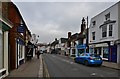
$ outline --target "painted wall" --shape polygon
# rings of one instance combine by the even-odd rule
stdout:
[[[118,38],[118,4],[115,4],[115,5],[109,8],[96,16],[91,19],[89,31],[89,43],[94,43],[104,41],[117,40]],[[116,22],[114,26],[112,27],[114,28],[113,31],[113,37],[111,38],[112,37],[108,37],[105,39],[102,38],[102,30],[103,29],[99,28],[101,24],[102,25],[104,23],[105,19],[105,15],[109,13],[110,11],[110,20],[116,20]],[[94,32],[95,30],[95,41],[92,41],[92,32]],[[92,24],[93,21],[96,21],[96,24],[93,28]]]
[[[119,0],[118,7],[118,36],[120,40],[120,2]]]

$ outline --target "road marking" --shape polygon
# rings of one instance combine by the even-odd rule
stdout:
[[[97,73],[93,73],[90,75],[94,76],[98,74]]]
[[[38,74],[38,77],[43,77],[43,66],[42,55],[40,55],[40,66]]]
[[[50,77],[47,66],[45,62],[46,61],[43,61],[43,65],[44,77],[48,77],[46,78],[50,79]]]

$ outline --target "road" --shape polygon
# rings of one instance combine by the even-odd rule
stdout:
[[[47,66],[47,67],[50,77],[118,77],[118,70],[114,69],[101,66],[102,67],[91,66],[87,66],[80,64],[74,62],[72,58],[61,55],[51,54],[43,54],[43,59]]]

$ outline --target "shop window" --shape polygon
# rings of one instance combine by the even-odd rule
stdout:
[[[75,54],[75,49],[72,49],[72,54]]]
[[[104,47],[103,50],[103,58],[108,58],[108,53],[109,55],[108,48],[109,47]]]
[[[0,31],[0,69],[4,68],[3,67],[3,35],[1,29]]]
[[[19,59],[22,59],[23,57],[23,46],[21,45],[19,45]]]
[[[92,47],[91,49],[90,47],[89,52],[89,53],[93,53],[94,52]]]
[[[113,26],[111,23],[109,26],[109,36],[112,36]]]
[[[83,52],[84,54],[84,49],[78,49],[78,55],[82,54]]]
[[[104,25],[102,28],[102,37],[107,37],[107,25]]]
[[[101,48],[98,48],[98,54],[101,55]]]

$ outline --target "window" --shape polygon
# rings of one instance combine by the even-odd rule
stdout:
[[[95,40],[95,32],[92,32],[92,40]]]
[[[78,49],[78,55],[83,54],[84,53],[84,49]]]
[[[105,20],[107,20],[105,21],[110,20],[110,13],[109,13],[105,15]]]
[[[93,53],[94,52],[93,48],[90,48],[89,51],[89,53]]]
[[[103,58],[108,58],[108,52],[109,54],[108,50],[108,47],[104,47],[103,50]]]
[[[0,69],[4,68],[3,67],[3,35],[1,29],[0,31]]]
[[[23,57],[23,46],[21,45],[19,45],[19,59],[22,59]]]
[[[96,25],[96,21],[94,21],[92,23],[94,27]]]
[[[113,25],[111,23],[109,26],[109,36],[112,36]]]
[[[102,28],[102,37],[107,37],[107,25],[104,25]]]

